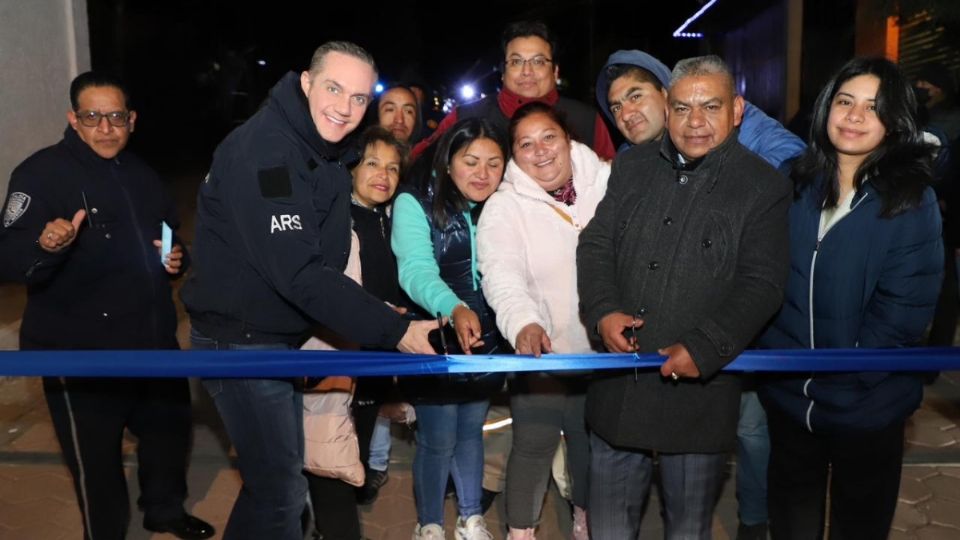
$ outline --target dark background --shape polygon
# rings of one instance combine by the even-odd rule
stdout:
[[[88,0],[92,68],[117,73],[131,88],[133,105],[140,114],[132,148],[166,173],[206,167],[216,145],[229,130],[255,111],[269,89],[286,71],[306,69],[314,48],[331,39],[351,40],[368,49],[376,59],[383,83],[417,81],[434,89],[442,97],[450,96],[464,82],[474,82],[486,93],[495,92],[499,84],[499,35],[506,22],[521,19],[544,19],[558,35],[561,43],[558,58],[563,93],[594,104],[593,87],[596,75],[609,53],[621,48],[638,48],[653,53],[670,67],[677,59],[705,52],[706,41],[672,38],[671,33],[702,6],[698,0],[674,0],[667,2],[570,1],[534,2],[525,0],[372,2],[275,0],[268,2],[248,2],[169,0],[162,2],[123,0]]]

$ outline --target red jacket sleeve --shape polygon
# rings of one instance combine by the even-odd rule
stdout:
[[[594,142],[593,149],[602,160],[612,160],[616,154],[616,150],[605,123],[601,116],[597,113],[595,123]]]
[[[456,123],[457,119],[457,110],[456,108],[442,119],[435,131],[429,137],[422,140],[416,144],[411,152],[411,160],[416,160],[426,149],[437,141],[442,135],[446,131]]]

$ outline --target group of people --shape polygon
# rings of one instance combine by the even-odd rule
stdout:
[[[542,22],[509,24],[503,35],[503,87],[498,94],[457,108],[407,154],[422,129],[419,100],[408,87],[393,87],[378,97],[374,125],[361,129],[378,75],[373,58],[356,44],[335,40],[318,47],[307,70],[282,77],[258,112],[224,139],[200,188],[191,257],[174,236],[173,249],[158,255],[162,222],[176,230],[179,221],[154,172],[124,149],[137,118],[119,81],[89,73],[74,80],[64,140],[21,163],[12,176],[0,238],[3,277],[28,283],[28,305],[21,332],[22,349],[177,348],[169,281],[192,269],[182,290],[194,349],[265,350],[298,348],[318,325],[360,348],[416,353],[521,354],[532,362],[549,353],[658,353],[665,358],[659,370],[492,373],[359,380],[354,410],[361,454],[376,485],[384,481],[383,430],[378,405],[398,397],[414,404],[417,428],[413,478],[417,517],[413,540],[444,539],[444,498],[451,479],[457,500],[456,540],[492,539],[482,508],[483,424],[491,396],[508,384],[513,427],[505,492],[508,539],[534,539],[556,449],[564,438],[571,485],[572,538],[602,540],[636,538],[657,465],[667,539],[709,538],[730,451],[738,449],[739,538],[790,538],[822,538],[828,513],[831,538],[886,538],[899,487],[904,423],[922,399],[922,382],[914,372],[809,373],[747,378],[722,370],[746,348],[890,348],[917,345],[933,315],[944,267],[940,214],[913,88],[898,67],[884,59],[852,59],[826,84],[817,101],[807,145],[737,94],[732,72],[717,55],[683,59],[672,70],[643,50],[616,51],[596,80],[599,108],[626,139],[619,152],[595,108],[557,94],[557,40]],[[144,527],[186,538],[208,538],[213,528],[183,510],[190,398],[184,381],[50,377],[43,382],[57,434],[75,481],[87,539],[123,538],[129,518],[118,443],[125,426],[138,435]],[[224,532],[226,539],[302,539],[301,517],[309,490],[322,539],[361,538],[353,486],[304,476],[303,381],[271,377],[204,379],[237,454],[243,484]],[[343,271],[360,264],[357,282]]]

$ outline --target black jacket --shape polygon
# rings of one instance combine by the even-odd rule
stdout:
[[[650,353],[679,342],[687,348],[702,375],[700,379],[674,382],[653,371],[597,374],[588,392],[586,412],[590,429],[614,446],[678,453],[728,452],[734,444],[741,390],[737,376],[719,372],[747,346],[780,305],[788,269],[787,216],[791,195],[788,181],[762,160],[741,146],[733,135],[698,161],[681,167],[670,139],[634,147],[616,157],[606,194],[589,225],[581,233],[577,254],[579,296],[587,327],[594,330],[602,317],[614,311],[641,315],[645,323],[638,333],[640,353]]]
[[[139,349],[176,348],[176,317],[170,284],[173,277],[165,271],[153,241],[161,238],[162,221],[176,229],[180,223],[172,200],[156,172],[127,150],[110,160],[101,158],[68,126],[62,141],[31,156],[15,169],[10,180],[4,224],[0,232],[0,253],[9,279],[27,284],[28,298],[20,333],[21,347],[35,349]],[[77,210],[85,208],[84,196],[89,209],[87,221],[82,224],[72,245],[55,255],[42,250],[37,242],[46,223],[57,218],[71,219]],[[184,272],[190,259],[185,258]]]
[[[297,74],[290,72],[272,90],[263,108],[226,138],[216,150],[210,172],[201,185],[198,198],[194,270],[181,294],[195,328],[210,338],[239,343],[297,343],[315,321],[351,341],[364,346],[394,349],[410,324],[343,274],[349,250],[351,178],[345,166],[344,145],[330,145],[317,133]]]

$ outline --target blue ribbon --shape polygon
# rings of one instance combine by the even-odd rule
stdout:
[[[426,355],[357,351],[242,350],[238,351],[177,351],[161,350],[111,351],[0,351],[0,375],[13,376],[176,377],[240,377],[245,378],[343,375],[362,376],[406,375],[429,375],[454,373],[637,369],[658,369],[665,357],[655,354],[551,354],[536,358],[526,355]],[[923,371],[960,370],[960,348],[911,348],[907,349],[857,349],[767,350],[746,351],[726,367],[724,371],[745,372],[792,372]]]

